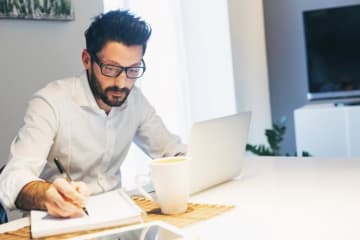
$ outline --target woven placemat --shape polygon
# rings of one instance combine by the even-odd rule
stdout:
[[[171,224],[181,228],[197,222],[200,222],[204,220],[208,219],[225,212],[235,207],[231,205],[220,205],[197,203],[189,203],[187,211],[184,213],[176,215],[166,215],[162,214],[160,209],[158,205],[151,201],[145,199],[141,197],[134,196],[133,199],[147,214],[144,219],[145,222],[147,222],[156,220],[160,220]]]
[[[161,213],[159,206],[155,203],[138,196],[133,196],[132,199],[148,214],[144,217],[144,221],[147,222],[158,220],[163,221],[181,228],[216,216],[225,212],[233,208],[233,205],[217,205],[213,204],[193,203],[189,203],[187,211],[184,213],[176,215],[165,215]],[[2,234],[0,234],[0,240],[18,240],[31,239],[30,228],[29,226],[20,229]],[[120,227],[118,226],[116,227],[104,228],[93,230],[59,235],[43,238],[37,238],[40,239],[46,240],[65,239],[77,236]]]

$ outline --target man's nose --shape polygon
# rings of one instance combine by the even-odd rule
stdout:
[[[120,88],[122,88],[126,87],[126,83],[127,79],[126,72],[123,70],[115,79],[115,85]]]

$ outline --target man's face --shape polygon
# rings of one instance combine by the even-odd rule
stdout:
[[[89,82],[93,93],[98,103],[101,102],[100,107],[104,104],[110,107],[120,106],[124,103],[135,83],[135,79],[128,79],[124,70],[121,74],[115,77],[110,77],[103,74],[100,65],[106,65],[120,67],[137,67],[142,66],[142,46],[138,45],[129,47],[117,42],[108,42],[101,51],[94,56],[85,50],[84,51],[82,56],[84,65],[88,73]]]

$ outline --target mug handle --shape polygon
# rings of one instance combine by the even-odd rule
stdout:
[[[137,175],[135,179],[137,191],[143,196],[145,197],[145,199],[152,201],[154,201],[154,199],[150,194],[146,192],[142,186],[141,181],[140,183],[140,178],[145,177],[149,178],[149,175],[141,174],[139,175]]]

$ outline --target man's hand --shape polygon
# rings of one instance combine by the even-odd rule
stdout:
[[[47,210],[50,215],[58,217],[77,217],[85,215],[83,208],[87,199],[91,195],[85,183],[81,182],[69,182],[62,178],[57,178],[52,184],[47,182],[35,181],[29,183],[23,187],[18,196],[15,203],[18,208],[26,210],[36,209]]]
[[[86,201],[90,194],[85,183],[81,182],[69,182],[63,178],[57,178],[53,183],[48,189],[45,195],[45,205],[47,210],[50,215],[58,217],[76,217],[83,216],[85,213],[83,209],[85,205]]]

